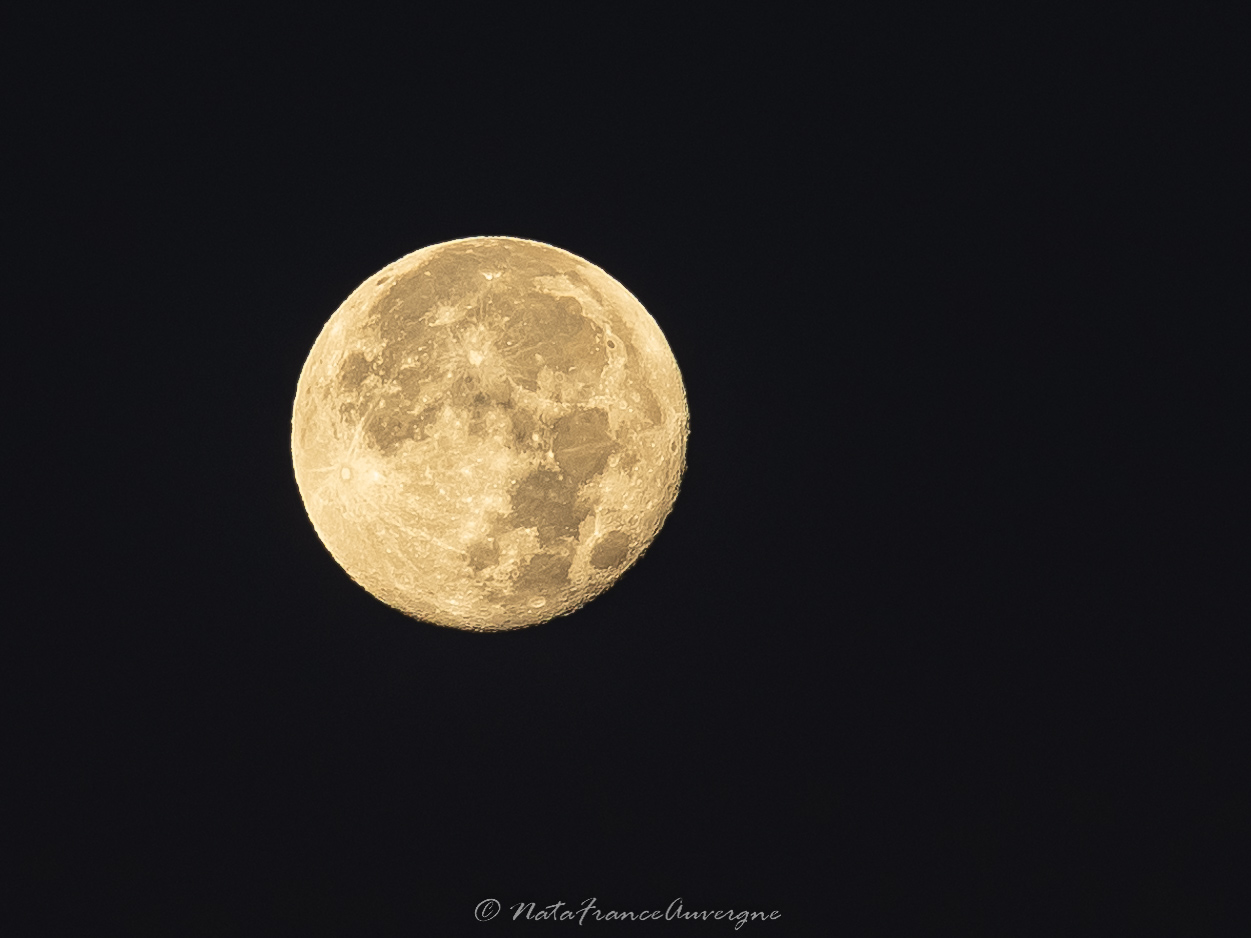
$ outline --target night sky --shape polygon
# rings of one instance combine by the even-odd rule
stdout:
[[[1216,927],[1216,894],[1242,874],[1198,846],[1246,833],[1247,810],[1222,788],[1235,742],[1208,713],[1234,714],[1247,649],[1220,599],[1240,564],[1209,545],[1245,527],[1223,508],[1234,438],[1214,407],[1233,396],[1232,379],[1216,364],[1170,384],[1162,375],[1233,344],[1180,309],[1224,310],[1214,279],[1235,255],[1196,247],[1200,218],[1224,204],[1208,177],[1185,170],[1206,145],[1198,109],[1159,46],[1129,39],[1125,62],[1106,62],[1101,27],[933,22],[905,33],[890,23],[819,30],[816,23],[590,21],[549,35],[531,25],[428,24],[414,12],[411,23],[365,25],[303,15],[282,25],[201,15],[78,25],[56,67],[31,68],[16,86],[20,169],[11,188],[22,218],[9,323],[20,470],[9,476],[18,587],[33,594],[10,607],[12,774],[26,786],[15,820],[35,833],[15,851],[36,911],[10,934],[502,934],[546,928],[507,920],[515,902],[621,909],[779,910],[782,921],[745,924],[739,935],[1020,934],[1147,913],[1168,932]],[[610,590],[570,617],[502,635],[460,633],[407,619],[355,585],[319,542],[300,501],[289,456],[290,415],[300,366],[328,316],[372,272],[429,243],[501,234],[553,243],[603,268],[638,297],[663,329],[686,382],[691,424],[687,472],[672,514],[646,555]],[[732,924],[594,925],[598,930],[733,933]],[[474,905],[493,897],[506,907],[498,921],[474,922]]]

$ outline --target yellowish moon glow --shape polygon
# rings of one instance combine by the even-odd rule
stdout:
[[[575,610],[609,587],[646,550],[672,508],[684,468],[689,419],[682,377],[661,329],[636,298],[602,269],[550,244],[505,237],[476,237],[428,246],[394,262],[362,283],[327,321],[300,372],[293,414],[292,451],[296,481],[313,527],[332,555],[354,580],[385,603],[417,619],[466,630],[493,631],[532,625]]]

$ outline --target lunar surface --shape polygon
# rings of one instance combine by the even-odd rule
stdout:
[[[293,415],[292,450],[296,481],[313,526],[328,550],[355,581],[384,602],[417,619],[451,627],[487,631],[524,627],[572,612],[610,586],[647,548],[672,508],[685,464],[688,414],[681,375],[663,333],[641,304],[604,270],[559,248],[521,239],[483,236],[426,247],[387,266],[356,289],[325,324],[300,374]]]

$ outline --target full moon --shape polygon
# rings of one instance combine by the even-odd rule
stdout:
[[[682,377],[662,330],[635,297],[599,267],[551,245],[510,237],[476,237],[436,244],[407,255],[367,279],[336,309],[319,334],[299,377],[293,413],[291,446],[296,480],[305,507],[319,538],[350,577],[380,600],[414,618],[444,626],[493,632],[531,625],[574,611],[608,588],[648,548],[673,506],[684,467],[689,420]]]

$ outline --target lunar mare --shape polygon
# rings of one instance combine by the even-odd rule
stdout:
[[[313,527],[332,555],[354,580],[387,604],[415,618],[446,626],[487,631],[529,626],[571,612],[610,586],[648,547],[672,508],[684,468],[689,420],[681,374],[661,329],[638,301],[602,269],[554,246],[504,236],[449,241],[419,250],[387,266],[358,287],[324,325],[300,374],[292,420],[292,453],[297,484]]]

